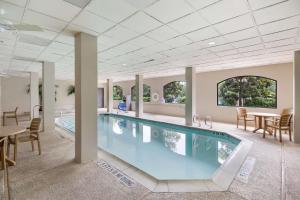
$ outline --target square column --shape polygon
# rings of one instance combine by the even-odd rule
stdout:
[[[136,89],[136,117],[142,117],[143,115],[143,75],[136,75],[135,85]]]
[[[42,102],[43,108],[43,123],[44,131],[53,131],[55,127],[55,119],[54,115],[55,105],[55,66],[53,62],[43,62],[43,69],[42,73],[43,75],[42,94],[42,98],[43,104]]]
[[[107,79],[107,85],[106,83],[107,88],[106,93],[107,91],[107,96],[106,94],[107,100],[107,110],[108,114],[110,112],[112,112],[113,104],[113,83],[111,79]]]
[[[75,105],[75,161],[79,163],[84,163],[93,160],[97,159],[97,37],[84,33],[79,33],[75,35]]]
[[[186,88],[186,93],[185,112],[185,117],[186,125],[190,126],[193,125],[193,116],[195,115],[196,111],[196,105],[195,107],[196,99],[196,79],[195,74],[196,76],[195,69],[196,68],[188,67],[185,70]]]
[[[39,106],[35,106],[40,104],[39,101],[39,77],[38,73],[34,72],[30,72],[30,105],[31,111],[30,109],[31,115],[31,119],[35,117],[39,117]]]
[[[294,142],[296,143],[300,143],[300,51],[296,51],[295,53],[294,51],[294,74],[293,72],[294,80],[294,118],[293,122],[294,128]]]

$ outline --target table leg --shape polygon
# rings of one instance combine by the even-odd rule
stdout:
[[[17,151],[18,141],[17,134],[13,137],[15,137],[14,152],[14,160],[16,163],[17,155]]]
[[[255,133],[259,130],[262,129],[262,116],[255,116],[255,121],[257,117],[258,121],[258,125],[254,131],[253,129],[253,133]]]

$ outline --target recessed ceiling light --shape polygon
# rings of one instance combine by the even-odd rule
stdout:
[[[122,66],[127,66],[127,64],[122,64]]]
[[[4,9],[2,7],[0,10],[0,15],[4,15],[6,13]]]
[[[215,45],[215,42],[209,42],[208,45],[211,46]]]

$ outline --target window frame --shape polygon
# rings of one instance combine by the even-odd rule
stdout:
[[[278,107],[278,89],[278,85],[277,80],[263,76],[253,75],[242,75],[238,76],[234,76],[229,78],[227,78],[223,80],[218,82],[216,86],[217,86],[217,96],[216,100],[217,102],[217,106],[224,107],[236,107],[234,108],[240,107],[251,108],[255,108],[272,109],[277,109]],[[235,106],[225,105],[219,104],[219,84],[230,79],[234,78],[238,78],[239,77],[256,77],[268,79],[274,81],[275,83],[276,88],[275,89],[275,106],[273,107],[268,107],[252,106]]]
[[[171,81],[165,84],[164,83],[162,90],[163,88],[163,98],[166,99],[165,96],[165,86],[171,83],[176,82],[184,82],[185,84],[185,90],[184,93],[186,98],[186,81],[184,80],[173,80],[175,81]],[[186,99],[184,103],[175,103],[165,102],[165,104],[180,105],[185,105],[186,103]]]
[[[123,88],[119,85],[114,85],[113,87],[113,91],[114,91],[114,87],[119,87],[120,88],[122,92],[121,93],[121,99],[114,99],[114,92],[113,93],[113,100],[118,101],[123,100],[124,95],[123,94]]]

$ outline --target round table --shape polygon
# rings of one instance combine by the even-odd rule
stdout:
[[[26,131],[26,127],[18,126],[1,126],[0,129],[0,138],[11,136],[14,136],[14,139],[17,144],[17,136],[17,135]],[[14,161],[10,160],[7,155],[7,160],[10,166],[11,165],[15,165],[17,153],[17,145],[16,143],[14,146]]]
[[[1,126],[0,129],[0,137],[5,137],[12,136],[17,134],[22,133],[26,131],[26,128],[21,126]]]
[[[253,130],[254,133],[259,130],[262,129],[264,129],[263,124],[263,122],[265,118],[276,117],[280,117],[280,115],[278,114],[270,113],[254,112],[248,112],[247,115],[251,115],[255,117],[255,120],[258,119],[258,123],[256,128],[255,126],[255,130]]]

